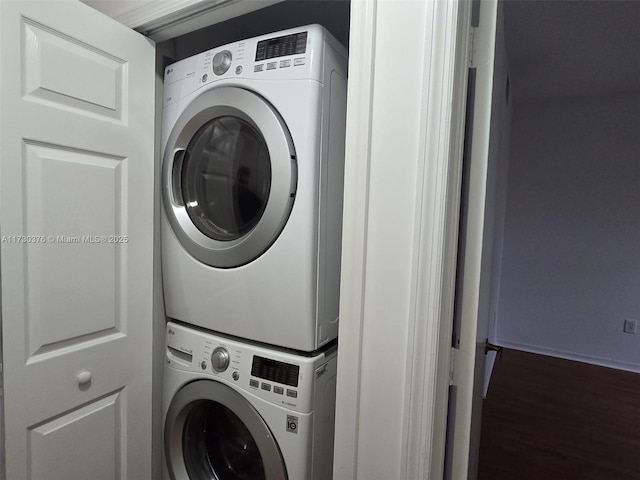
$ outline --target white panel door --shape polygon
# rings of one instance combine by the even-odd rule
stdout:
[[[460,226],[461,241],[458,256],[458,287],[456,300],[459,319],[458,343],[454,347],[454,368],[452,384],[456,387],[456,395],[451,399],[455,414],[449,413],[454,422],[451,457],[451,464],[447,472],[448,478],[474,480],[477,474],[485,367],[485,345],[489,329],[488,319],[480,310],[481,295],[488,275],[482,262],[484,251],[494,247],[485,243],[485,214],[493,79],[497,0],[481,0],[479,4],[479,27],[472,28],[473,42],[470,66],[470,98],[467,108],[471,109],[467,117],[472,122],[465,127],[472,130],[467,136],[470,143],[465,169],[466,183],[463,187],[463,204]]]
[[[154,44],[142,36],[78,2],[1,2],[0,7],[0,193],[2,320],[6,462],[6,478],[47,480],[148,479],[151,475],[151,373],[153,234]]]

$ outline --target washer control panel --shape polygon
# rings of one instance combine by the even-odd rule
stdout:
[[[247,394],[256,396],[275,404],[302,413],[307,413],[313,409],[315,382],[324,365],[335,356],[335,351],[328,355],[321,353],[311,356],[299,355],[278,349],[266,347],[216,335],[200,329],[170,322],[167,326],[165,367],[192,372],[199,378],[214,377],[238,390],[244,390]]]
[[[267,381],[275,382],[288,385],[294,387],[298,386],[300,366],[279,361],[257,355],[254,355],[252,361],[251,375]]]

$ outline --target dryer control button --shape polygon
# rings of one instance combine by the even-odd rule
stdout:
[[[211,361],[212,367],[215,371],[220,372],[224,372],[228,368],[229,364],[229,355],[226,349],[222,347],[217,347],[214,351],[211,356]]]
[[[213,59],[213,70],[214,74],[218,75],[222,75],[228,70],[231,65],[232,58],[232,54],[229,50],[224,50],[216,54]]]
[[[258,388],[259,384],[260,383],[256,380],[252,379],[251,378],[249,383],[251,387]]]

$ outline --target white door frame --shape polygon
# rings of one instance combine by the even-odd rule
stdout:
[[[456,52],[468,48],[455,43],[466,40],[468,34],[459,22],[461,1],[423,0],[353,0],[351,7],[350,48],[345,180],[338,379],[334,480],[391,478],[395,479],[442,478],[450,365],[450,337],[453,302],[461,156],[459,150],[465,109],[459,106],[460,86],[456,84]]]

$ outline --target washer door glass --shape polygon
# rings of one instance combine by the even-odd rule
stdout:
[[[185,465],[190,479],[245,480],[265,480],[265,474],[263,462],[257,445],[250,432],[238,416],[226,407],[214,401],[202,401],[195,406],[188,415],[183,432],[183,446]]]
[[[197,380],[183,386],[174,396],[166,413],[164,430],[165,456],[170,477],[175,479],[204,480],[288,480],[282,453],[270,427],[252,404],[234,388],[213,380]]]
[[[187,147],[183,162],[182,185],[182,192],[187,212],[193,223],[202,233],[215,240],[225,241],[234,240],[243,236],[257,224],[265,209],[269,195],[271,184],[271,164],[267,145],[260,132],[242,118],[231,116],[226,116],[212,119],[198,130]]]

